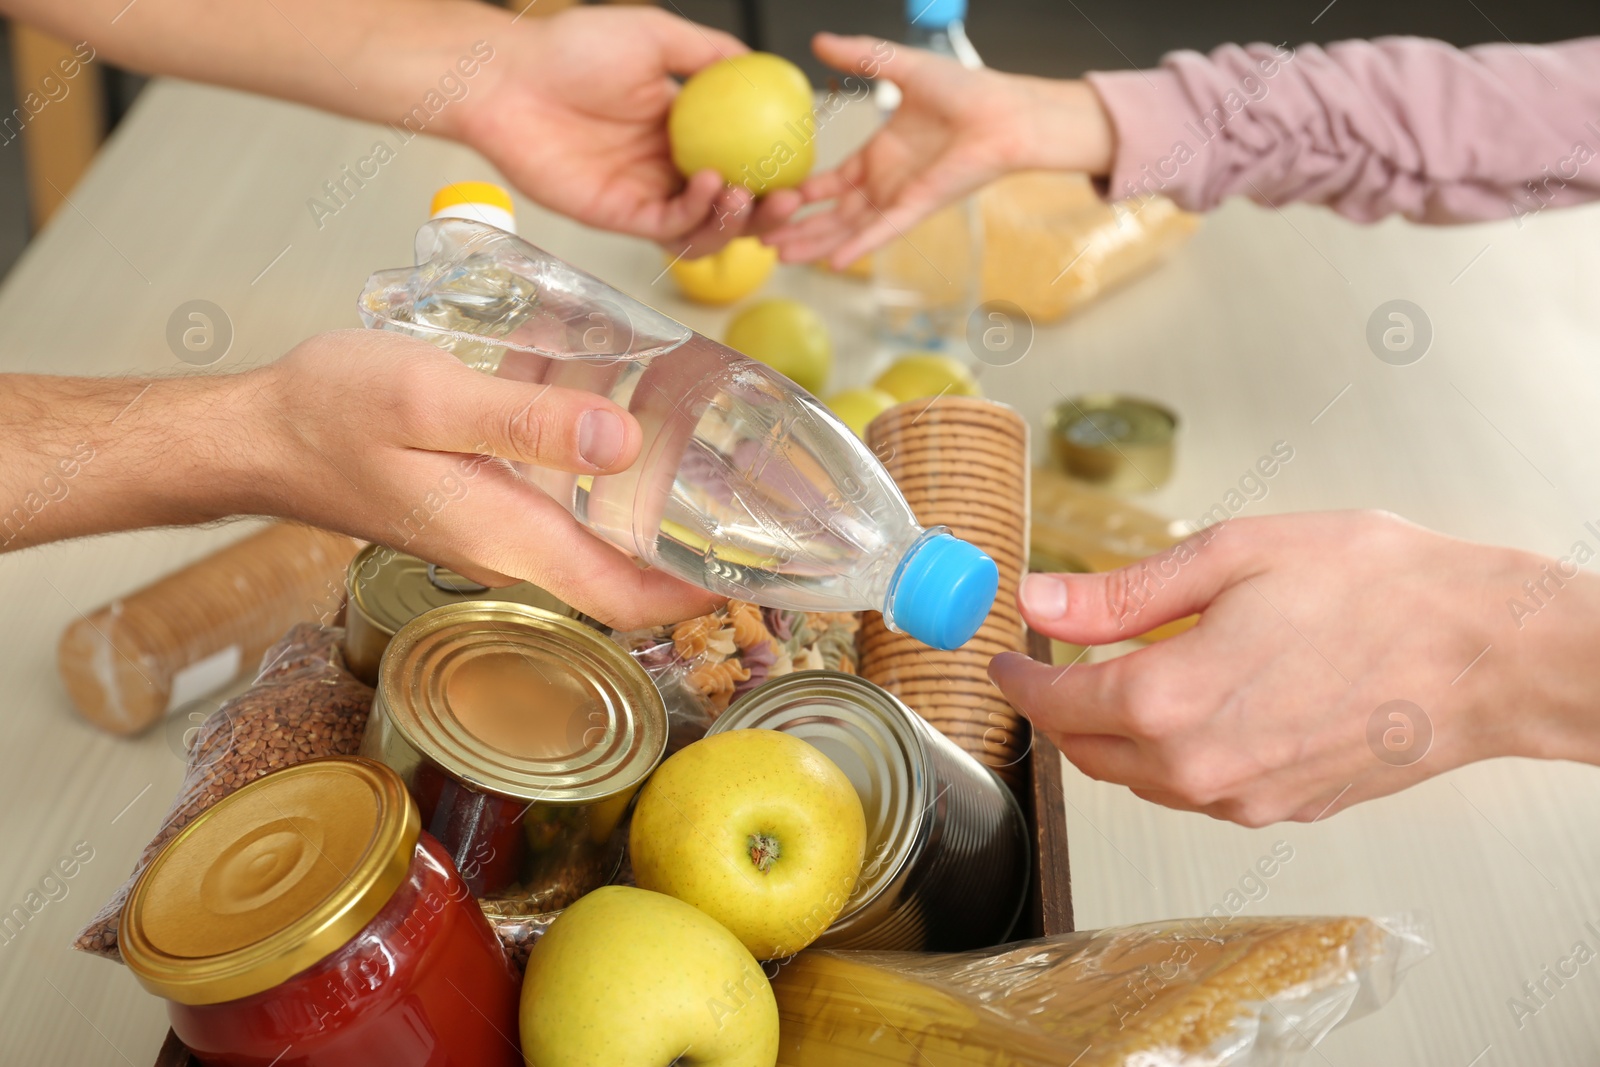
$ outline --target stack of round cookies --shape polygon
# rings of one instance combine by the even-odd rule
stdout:
[[[987,676],[988,661],[1001,652],[1026,652],[1026,630],[1016,606],[1018,587],[1028,559],[1029,432],[1027,422],[1009,407],[990,401],[959,396],[906,402],[881,414],[867,428],[867,444],[887,467],[923,527],[942,526],[991,555],[1000,570],[999,594],[988,618],[973,639],[955,651],[935,651],[908,636],[890,631],[877,613],[866,613],[859,638],[860,674],[891,692],[1014,787],[1021,783],[1029,729]]]

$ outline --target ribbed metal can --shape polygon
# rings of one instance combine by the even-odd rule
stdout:
[[[473,602],[435,607],[402,626],[384,653],[374,700],[360,752],[396,770],[417,802],[423,826],[448,849],[470,891],[495,915],[527,915],[558,909],[611,880],[620,865],[626,838],[624,817],[636,792],[664,756],[668,721],[660,694],[643,669],[622,648],[589,626],[538,608],[503,602]]]
[[[862,874],[840,918],[815,942],[818,947],[942,951],[961,951],[1006,941],[1022,909],[1030,875],[1030,847],[1024,816],[1015,798],[994,774],[939,733],[887,691],[857,676],[827,671],[805,671],[777,678],[746,694],[714,722],[711,733],[754,728],[787,731],[817,747],[845,772],[860,795],[867,818],[867,854]]]

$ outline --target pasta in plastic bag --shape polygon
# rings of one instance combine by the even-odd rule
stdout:
[[[1027,171],[998,180],[979,193],[984,239],[981,288],[984,300],[1006,300],[1017,305],[1037,323],[1048,323],[1072,313],[1106,293],[1154,268],[1194,233],[1201,221],[1161,196],[1115,203],[1104,202],[1085,175]]]
[[[977,1065],[1108,1067],[1263,1067],[1319,1041],[1335,1026],[1378,1008],[1392,996],[1400,973],[1432,950],[1409,920],[1332,917],[1173,921],[1081,932],[956,955],[811,950],[784,964],[773,983],[780,1010],[781,1067],[885,1067],[898,1064],[946,1067]]]
[[[824,669],[856,673],[855,641],[860,619],[855,613],[806,612],[767,608],[735,600],[713,613],[668,626],[611,634],[646,669],[662,693],[669,715],[669,754],[698,738],[734,699],[768,680],[799,670]]]

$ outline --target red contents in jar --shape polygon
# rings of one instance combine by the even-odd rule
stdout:
[[[487,920],[470,895],[441,844],[425,831],[418,841],[408,878],[362,932],[326,958],[275,987],[241,999],[208,1005],[168,1004],[173,1030],[203,1064],[220,1067],[523,1067],[518,1030],[519,982]]]
[[[527,801],[479,791],[465,785],[424,760],[416,771],[412,789],[419,809],[424,830],[434,835],[445,846],[470,891],[478,897],[497,896],[519,882],[527,845],[521,820],[530,806]]]

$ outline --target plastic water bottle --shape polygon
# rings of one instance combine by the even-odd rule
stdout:
[[[463,218],[438,218],[416,234],[416,267],[377,272],[359,299],[364,324],[421,337],[500,377],[595,392],[630,410],[644,428],[640,457],[627,471],[607,476],[580,475],[530,466],[521,472],[603,539],[649,564],[722,595],[794,610],[879,610],[889,625],[941,650],[961,646],[976,632],[993,604],[998,585],[997,566],[985,553],[939,528],[922,529],[888,473],[860,440],[809,394],[769,368],[699,334],[500,228]]]
[[[975,305],[981,262],[979,217],[973,202],[968,199],[944,207],[875,253],[873,264],[873,288],[881,340],[901,347],[938,348],[964,328],[965,319]],[[953,58],[971,69],[983,66],[964,29],[967,0],[906,0],[904,43]],[[890,81],[877,82],[874,101],[886,118],[901,102],[901,91]]]

